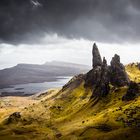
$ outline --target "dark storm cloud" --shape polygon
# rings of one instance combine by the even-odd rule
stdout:
[[[0,38],[1,42],[17,43],[26,42],[36,42],[38,37],[42,37],[46,33],[56,33],[63,36],[67,37],[78,38],[85,38],[98,41],[105,42],[133,42],[131,41],[139,42],[140,30],[140,0],[0,0]]]

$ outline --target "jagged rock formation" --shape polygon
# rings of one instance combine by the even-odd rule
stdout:
[[[107,62],[105,58],[103,60],[103,62],[102,62],[100,54],[96,45],[96,44],[93,45],[93,49],[92,53],[93,55],[93,59],[92,63],[93,69],[86,74],[85,79],[85,87],[91,87],[93,90],[93,96],[90,98],[97,97],[102,97],[108,94],[109,92],[109,84],[108,69]]]
[[[140,93],[139,86],[138,84],[132,81],[131,81],[129,85],[129,87],[126,94],[124,95],[122,99],[123,101],[127,101],[135,99]]]
[[[124,86],[129,84],[129,79],[125,70],[125,68],[123,64],[121,63],[120,62],[120,56],[116,54],[115,54],[111,61],[111,66],[109,67],[110,75],[110,81],[112,85],[120,87],[120,86]]]
[[[116,55],[112,58],[111,65],[112,66],[108,66],[105,58],[104,57],[102,62],[101,57],[98,49],[95,43],[94,42],[92,54],[93,54],[92,66],[93,66],[92,70],[91,70],[86,74],[85,79],[85,87],[89,87],[92,88],[93,92],[93,94],[91,98],[96,97],[101,97],[106,96],[109,92],[109,84],[110,82],[113,86],[117,86],[119,87],[123,86],[128,85],[129,81],[129,79],[126,72],[125,73],[125,69],[123,65],[123,64],[120,63],[120,58],[119,56],[115,54]]]
[[[96,72],[94,80],[96,81],[96,83],[94,82],[95,84],[93,86],[93,96],[91,97],[102,97],[106,96],[109,92],[110,88],[109,87],[109,80],[108,71],[107,62],[105,58],[103,58],[103,62],[99,70],[97,69],[95,69]]]

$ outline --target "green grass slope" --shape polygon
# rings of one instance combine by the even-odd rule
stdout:
[[[100,100],[91,100],[90,97],[92,93],[90,89],[85,89],[83,80],[74,80],[67,86],[62,90],[52,90],[48,93],[41,96],[35,97],[37,101],[26,107],[19,110],[21,117],[9,117],[9,115],[3,120],[0,126],[0,140],[48,140],[140,140],[140,97],[138,97],[134,100],[130,101],[122,101],[122,96],[127,92],[127,87],[117,88],[111,86],[110,94]],[[132,81],[140,82],[139,75],[140,77],[140,73],[135,64],[132,68],[129,64],[126,69]]]

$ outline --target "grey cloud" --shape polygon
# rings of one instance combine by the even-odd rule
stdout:
[[[140,30],[139,26],[140,24],[140,0],[33,0],[35,1],[27,0],[0,0],[0,38],[1,42],[16,43],[36,43],[38,39],[43,37],[47,33],[56,33],[59,35],[64,36],[70,38],[84,38],[97,41],[110,43],[113,42],[139,42]],[[39,6],[34,6],[32,2],[39,3]]]

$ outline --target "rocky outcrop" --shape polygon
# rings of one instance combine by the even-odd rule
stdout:
[[[94,82],[93,87],[93,93],[92,98],[95,97],[102,97],[106,96],[109,92],[110,89],[109,84],[109,80],[108,71],[107,62],[105,58],[104,57],[102,65],[99,70],[95,69],[95,71],[96,71],[94,80],[97,82]]]
[[[86,74],[85,79],[85,87],[93,87],[91,86],[98,84],[101,79],[100,80],[101,74],[101,70],[102,62],[100,54],[96,44],[94,43],[92,51],[93,60],[92,58],[92,68],[93,66],[92,70],[91,70]]]
[[[125,101],[129,101],[134,99],[138,96],[139,96],[140,93],[139,86],[138,84],[132,81],[131,81],[129,85],[129,87],[126,94],[123,96],[122,100]]]
[[[92,67],[94,68],[98,66],[102,66],[102,61],[98,48],[96,44],[94,43],[92,51],[93,58],[92,61]]]
[[[112,66],[108,66],[105,58],[104,57],[102,62],[101,57],[98,49],[96,44],[94,42],[93,48],[92,55],[93,53],[92,67],[93,67],[85,76],[85,87],[90,87],[93,91],[92,97],[90,98],[98,97],[102,97],[106,96],[109,92],[110,89],[109,84],[110,82],[113,86],[117,86],[119,87],[123,86],[128,85],[129,81],[129,79],[126,72],[125,71],[125,67],[120,62],[120,58],[119,56],[115,54],[116,55],[112,58],[111,65]]]
[[[108,69],[107,62],[105,58],[104,57],[102,62],[101,57],[97,47],[95,43],[93,46],[93,53],[92,51],[93,57],[93,69],[88,72],[85,77],[85,87],[91,87],[93,89],[93,93],[91,98],[96,97],[101,97],[106,96],[109,92],[109,84]]]
[[[120,56],[116,54],[115,54],[111,61],[111,66],[109,67],[110,83],[115,86],[122,87],[120,86],[125,86],[129,84],[129,79],[127,73],[126,73],[124,65],[121,63],[120,62]]]

